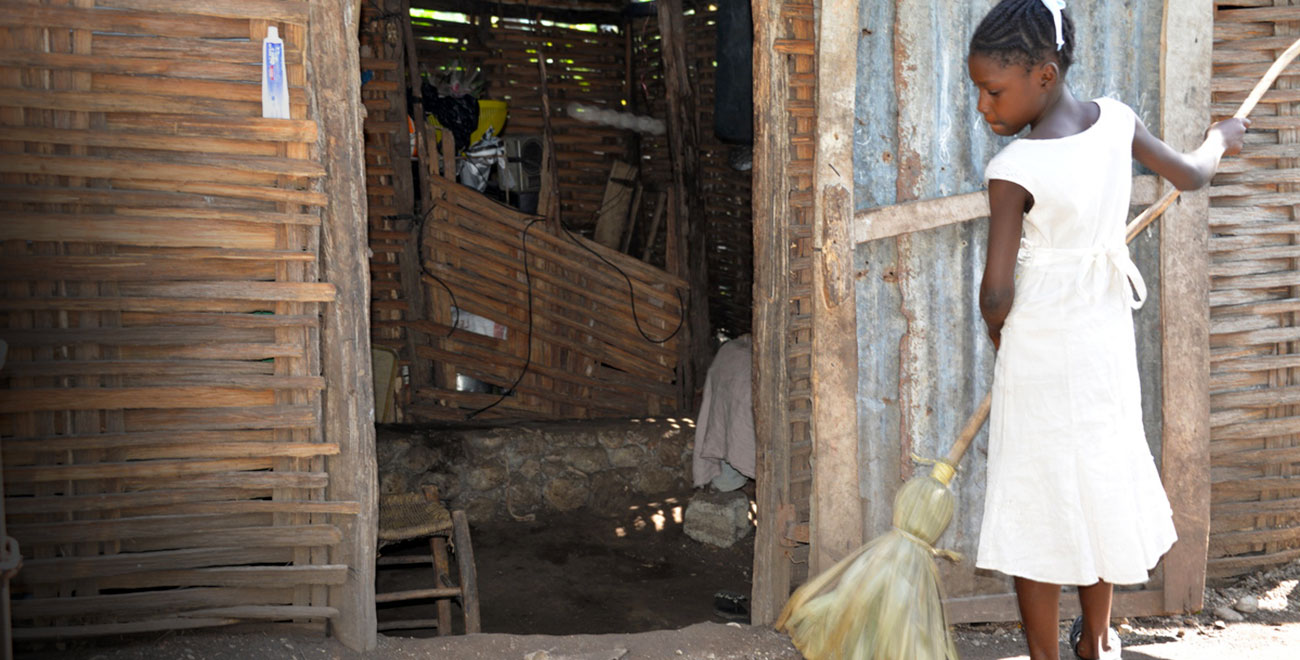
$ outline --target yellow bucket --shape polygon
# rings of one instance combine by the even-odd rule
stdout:
[[[475,143],[483,137],[490,126],[493,130],[493,134],[498,136],[502,133],[507,117],[507,102],[498,100],[486,100],[480,99],[478,103],[479,107],[479,117],[476,130],[471,135],[470,144]],[[428,115],[429,124],[435,128],[435,139],[441,140],[441,126],[433,115]]]

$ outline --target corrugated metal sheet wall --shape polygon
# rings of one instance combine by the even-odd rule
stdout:
[[[926,456],[942,455],[990,384],[993,353],[978,312],[976,295],[984,259],[986,222],[977,221],[860,245],[856,255],[860,372],[859,403],[861,489],[868,502],[866,529],[868,539],[887,529],[894,490],[910,472],[909,451]],[[901,0],[893,3],[861,2],[854,165],[858,209],[980,190],[984,165],[1008,141],[991,134],[975,109],[976,95],[966,75],[967,41],[992,1],[955,3]],[[1156,0],[1076,5],[1076,64],[1069,73],[1070,88],[1081,98],[1112,96],[1132,106],[1149,126],[1158,126],[1160,34],[1163,4]],[[1158,258],[1158,226],[1133,243],[1132,251],[1152,294],[1136,317],[1148,436],[1156,455],[1161,434]],[[982,510],[985,442],[981,436],[967,457],[958,481],[959,509],[941,544],[973,556]],[[949,567],[943,581],[950,596],[998,593],[1010,588],[1001,578],[975,574],[972,561]]]

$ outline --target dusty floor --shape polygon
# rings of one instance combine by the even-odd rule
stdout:
[[[674,508],[686,506],[689,492],[629,505],[616,515],[575,514],[548,520],[473,526],[472,533],[479,574],[484,634],[436,638],[381,636],[377,650],[359,655],[328,639],[281,630],[232,634],[228,631],[158,634],[104,642],[28,648],[21,659],[132,660],[380,659],[437,658],[476,660],[648,660],[686,658],[717,660],[796,660],[800,657],[787,638],[766,627],[748,625],[715,608],[715,593],[748,593],[752,556],[752,537],[726,550],[703,545],[688,538],[674,519]],[[1231,580],[1206,589],[1207,610],[1199,615],[1121,621],[1126,658],[1134,660],[1295,660],[1300,645],[1300,563]],[[970,660],[1025,659],[1022,637],[1014,625],[957,626],[956,634],[961,657]],[[1247,594],[1259,599],[1259,610],[1238,623],[1219,623],[1213,609],[1232,604]],[[429,617],[430,609],[401,614]],[[406,578],[380,577],[383,583]],[[381,610],[381,620],[395,613]],[[1062,658],[1072,657],[1062,645]]]

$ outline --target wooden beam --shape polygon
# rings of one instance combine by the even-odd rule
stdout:
[[[431,210],[432,192],[429,182],[429,160],[431,154],[421,88],[422,79],[417,58],[408,0],[385,0],[385,11],[396,12],[402,27],[398,44],[392,48],[391,59],[398,63],[399,80],[404,73],[407,79],[395,92],[389,93],[390,119],[404,114],[410,88],[414,134],[400,129],[393,133],[388,160],[395,170],[393,202],[397,212],[423,218]],[[408,233],[402,244],[402,251],[398,259],[400,266],[399,280],[403,299],[409,303],[404,318],[409,321],[421,321],[426,319],[427,302],[421,277],[423,255],[419,254],[421,222],[413,220],[408,223]],[[406,357],[410,362],[409,387],[421,387],[433,384],[432,364],[416,355],[416,346],[427,345],[430,339],[416,328],[408,325],[404,329]],[[409,162],[413,140],[416,148],[418,179],[412,177]]]
[[[858,378],[857,334],[852,230],[853,208],[853,149],[855,92],[854,77],[844,75],[857,69],[858,5],[856,0],[823,0],[817,31],[816,148],[814,175],[813,241],[815,254],[813,272],[812,428],[814,453],[811,507],[811,542],[810,575],[825,570],[864,542],[863,503],[859,488],[857,397]]]
[[[539,18],[558,22],[575,24],[594,23],[601,25],[618,25],[622,23],[624,12],[618,11],[613,3],[587,2],[568,2],[561,7],[554,3],[497,2],[485,3],[481,0],[417,0],[411,4],[418,8],[472,14],[487,12],[503,18],[516,18],[533,20]]]
[[[330,622],[330,631],[347,647],[361,652],[377,646],[374,580],[377,524],[377,472],[370,353],[369,301],[365,175],[359,78],[358,16],[351,0],[327,0],[312,3],[308,39],[316,99],[321,138],[317,145],[327,172],[323,189],[330,202],[322,209],[321,246],[321,277],[336,287],[334,303],[322,305],[321,356],[326,388],[323,394],[323,439],[339,444],[340,453],[326,461],[330,478],[326,499],[359,502],[360,514],[337,521],[345,541],[331,549],[331,563],[348,566],[346,582],[329,588],[329,602],[340,614]]]
[[[1208,193],[1201,191],[1186,193],[1162,217],[1160,232],[1163,376],[1161,477],[1172,504],[1178,540],[1164,558],[1164,611],[1195,611],[1202,608],[1210,523],[1209,382]],[[1160,135],[1177,149],[1190,149],[1198,145],[1209,119],[1213,10],[1211,3],[1191,3],[1165,0],[1162,34]]]
[[[790,91],[785,58],[776,54],[772,46],[783,23],[780,14],[782,3],[778,0],[755,0],[753,7],[754,156],[752,194],[754,286],[753,291],[753,401],[770,403],[754,407],[757,460],[757,518],[750,614],[754,625],[772,625],[791,592],[792,565],[781,542],[785,531],[778,514],[783,505],[789,505],[790,429],[785,389],[788,377],[785,354],[788,337],[789,244],[786,223],[790,211],[786,170],[791,158],[790,134],[792,121],[784,107]]]
[[[682,0],[657,0],[668,114],[667,128],[675,203],[670,206],[668,232],[679,237],[679,264],[666,263],[666,269],[686,279],[688,284],[685,332],[679,364],[683,397],[682,408],[687,410],[692,404],[697,385],[701,383],[711,357],[705,224],[699,160],[699,143],[695,95],[689,76],[686,54],[687,34],[684,25]]]
[[[853,242],[858,244],[912,232],[928,230],[948,225],[988,217],[987,191],[981,191],[939,198],[905,202],[897,204],[858,211],[853,218]],[[1131,204],[1135,206],[1145,206],[1155,202],[1158,196],[1159,178],[1153,175],[1141,175],[1133,178]]]
[[[963,597],[945,599],[944,604],[948,614],[950,624],[981,622],[1018,621],[1020,616],[1014,592],[994,595]],[[1153,588],[1134,591],[1115,591],[1112,609],[1112,617],[1125,617],[1148,616],[1162,611],[1164,596],[1162,590]],[[1082,613],[1077,598],[1063,597],[1060,601],[1060,618],[1069,619]]]

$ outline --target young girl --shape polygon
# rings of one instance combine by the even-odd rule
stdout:
[[[978,110],[997,135],[1027,133],[1004,148],[986,167],[991,215],[987,259],[980,292],[980,308],[997,354],[994,376],[985,507],[976,566],[1012,575],[1032,660],[1058,660],[1059,585],[1077,585],[1083,616],[1075,620],[1070,636],[1072,651],[1080,658],[1119,658],[1119,638],[1108,628],[1113,584],[1141,583],[1175,539],[1171,511],[1144,436],[1131,310],[1142,305],[1146,288],[1125,246],[1125,222],[1129,211],[1132,157],[1185,191],[1207,185],[1222,154],[1239,152],[1247,122],[1233,119],[1211,125],[1204,144],[1192,153],[1180,153],[1151,135],[1129,107],[1106,97],[1087,102],[1074,97],[1064,80],[1073,60],[1073,26],[1061,0],[1002,0],[987,14],[972,38],[968,60],[969,75],[979,92]]]

